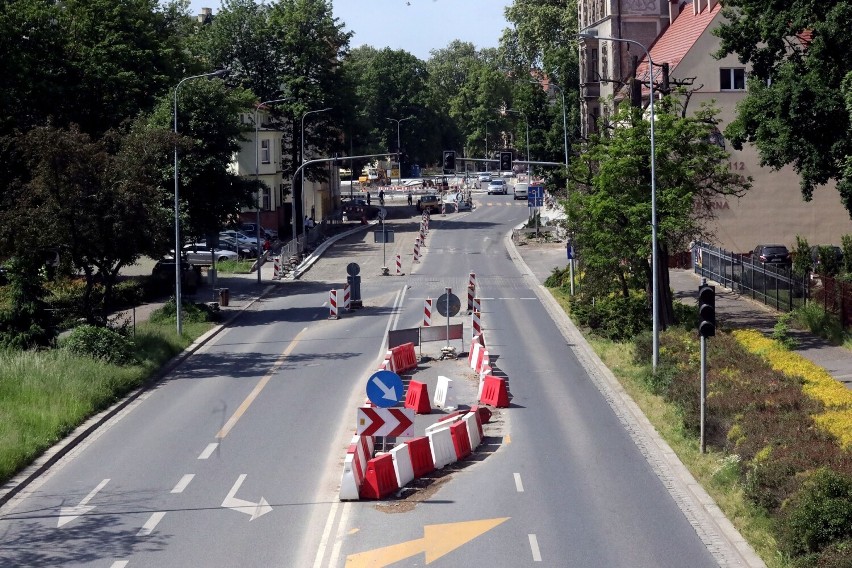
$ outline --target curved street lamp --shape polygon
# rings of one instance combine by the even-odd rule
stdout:
[[[182,265],[181,256],[179,201],[179,168],[178,147],[176,139],[174,153],[174,211],[175,233],[175,250],[174,254],[175,264],[175,291],[176,313],[176,328],[178,335],[182,335],[182,321],[181,274]],[[178,135],[178,90],[183,83],[190,80],[208,77],[221,76],[227,73],[230,69],[226,68],[213,72],[187,77],[178,82],[174,90],[174,134]]]
[[[259,182],[259,123],[258,112],[260,107],[280,102],[292,100],[292,96],[287,98],[282,98],[261,102],[256,105],[254,120],[255,126],[255,180]],[[257,281],[258,285],[262,283],[260,266],[261,244],[260,236],[261,234],[261,191],[258,187],[256,218],[256,236],[258,248],[258,260]]]
[[[414,118],[415,117],[411,116],[401,119],[385,118],[390,121],[395,121],[397,124],[397,150],[398,172],[398,185],[402,186],[401,185],[401,169],[400,136],[400,123],[406,120],[410,120]]]
[[[332,110],[332,107],[328,107],[321,109],[307,111],[302,115],[301,122],[301,143],[300,152],[301,162],[305,164],[304,147],[304,125],[305,117],[310,114],[323,112]],[[295,199],[293,201],[293,221],[294,239],[298,236],[296,220]],[[303,213],[305,204],[304,197],[304,171],[301,177],[301,197],[300,201],[303,207]],[[303,227],[303,233],[307,240],[306,227]]]
[[[647,47],[637,41],[629,39],[598,36],[594,29],[587,32],[578,34],[578,38],[605,41],[621,42],[635,45],[644,51],[649,63],[650,134],[651,202],[652,258],[652,312],[653,344],[652,367],[654,372],[656,372],[659,360],[659,332],[658,317],[659,313],[658,298],[658,273],[656,201],[655,148],[654,84],[653,72],[654,64],[649,51]]]

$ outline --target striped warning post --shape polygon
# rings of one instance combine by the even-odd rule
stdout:
[[[350,285],[348,282],[344,284],[343,293],[343,308],[348,311],[350,308],[351,298]]]
[[[277,280],[281,278],[281,256],[275,256],[273,264],[274,268],[273,280]]]
[[[424,305],[424,314],[423,327],[427,327],[431,326],[431,322],[432,304],[433,300],[430,298],[426,298]]]
[[[397,253],[396,258],[396,274],[397,276],[402,275],[401,262],[401,255]]]
[[[476,312],[481,312],[481,302],[480,298],[474,296],[473,301],[473,311]]]
[[[469,272],[469,281],[468,286],[471,287],[475,288],[476,286],[476,277],[475,273],[471,272],[470,274]]]
[[[414,257],[413,262],[418,263],[419,263],[420,253],[420,245],[421,241],[418,237],[415,241],[414,252]]]
[[[337,300],[337,290],[333,289],[330,292],[329,300],[330,310],[328,319],[339,319],[338,307]]]
[[[474,310],[474,303],[475,289],[473,285],[468,285],[467,294],[467,309],[468,313],[472,313]]]
[[[472,330],[473,338],[481,334],[481,314],[477,311],[472,311]]]

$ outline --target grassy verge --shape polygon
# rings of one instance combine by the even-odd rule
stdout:
[[[159,321],[140,324],[136,329],[134,352],[139,363],[128,366],[118,366],[87,357],[73,355],[63,349],[24,352],[0,351],[0,483],[4,483],[92,415],[106,408],[149,379],[170,359],[182,351],[198,337],[212,327],[212,323],[188,322],[181,337],[177,335],[173,318],[166,316]]]
[[[217,263],[217,271],[222,274],[249,274],[254,263],[254,260],[238,261],[233,261],[230,260]]]
[[[697,481],[711,496],[722,511],[770,568],[786,568],[790,565],[778,551],[778,545],[772,531],[772,521],[765,512],[754,506],[746,497],[739,482],[738,464],[723,452],[700,453],[697,438],[685,429],[683,415],[676,405],[667,402],[662,397],[652,393],[644,379],[649,373],[648,365],[635,364],[632,344],[603,340],[584,333],[588,342],[663,438],[672,448]],[[551,292],[566,312],[570,313],[570,298],[563,289],[551,288]]]

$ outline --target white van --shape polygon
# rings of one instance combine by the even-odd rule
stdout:
[[[523,199],[528,199],[528,189],[529,183],[516,183],[514,186],[514,200]]]

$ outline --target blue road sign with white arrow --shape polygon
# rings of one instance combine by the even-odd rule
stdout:
[[[366,389],[366,393],[370,401],[378,407],[385,408],[393,407],[402,400],[403,392],[403,385],[401,377],[395,373],[385,370],[378,370],[368,380]]]

